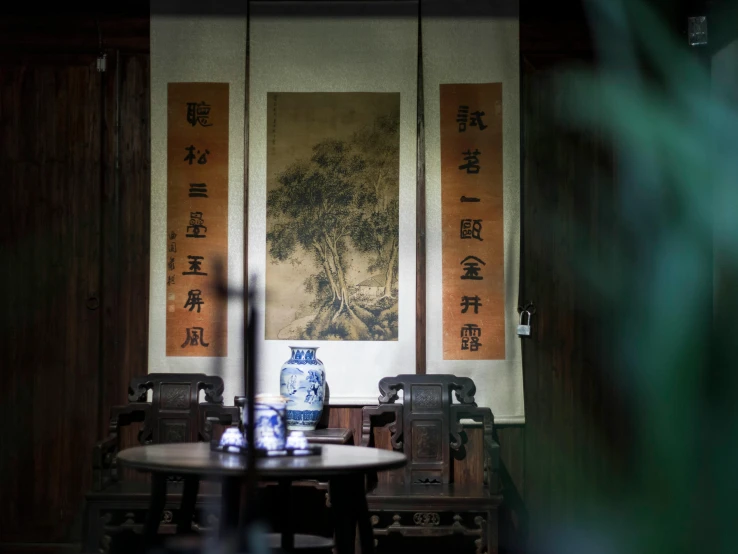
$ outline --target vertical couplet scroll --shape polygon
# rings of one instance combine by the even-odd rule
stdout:
[[[441,84],[440,103],[442,215],[443,313],[443,360],[505,360],[504,236],[503,221],[502,120],[502,83],[480,84]]]
[[[167,164],[167,219],[166,356],[222,357],[227,355],[227,304],[225,298],[217,293],[215,280],[219,263],[226,274],[228,245],[228,157],[229,135],[229,83],[168,83]]]

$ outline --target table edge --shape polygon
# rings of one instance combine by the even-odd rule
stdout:
[[[294,480],[305,479],[314,479],[322,477],[334,477],[353,474],[389,471],[405,467],[407,463],[407,458],[402,452],[388,451],[403,457],[393,462],[388,462],[380,468],[369,466],[365,467],[355,466],[349,469],[335,468],[322,469],[297,468],[304,471],[299,471],[292,469],[258,468],[258,478],[289,478]],[[218,468],[214,470],[199,468],[183,468],[173,469],[169,467],[157,467],[145,462],[131,461],[120,457],[124,452],[136,449],[160,445],[139,445],[120,451],[117,456],[117,461],[124,467],[146,473],[191,476],[199,476],[203,478],[224,478],[245,476],[248,471],[241,469]],[[345,448],[371,448],[351,445],[322,445],[324,446]],[[193,443],[197,444],[208,444],[206,443]]]

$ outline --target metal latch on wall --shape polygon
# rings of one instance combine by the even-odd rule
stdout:
[[[706,16],[702,15],[700,16],[688,17],[688,37],[689,45],[693,47],[706,45],[708,44],[707,25],[707,20]]]
[[[536,309],[532,302],[530,302],[523,307],[518,307],[518,311],[520,315],[519,320],[519,324],[517,328],[517,335],[523,337],[527,337],[531,335],[531,316],[535,313]]]

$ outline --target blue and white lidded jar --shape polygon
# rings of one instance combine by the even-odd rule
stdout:
[[[280,394],[287,399],[287,429],[301,431],[314,430],[322,414],[325,392],[325,372],[323,364],[316,356],[317,347],[291,347],[291,358],[282,365],[280,379]]]
[[[270,451],[277,450],[284,450],[286,439],[285,419],[286,399],[275,395],[260,395],[256,396],[254,404],[254,414],[255,418],[254,439],[257,448]],[[247,423],[247,410],[245,406],[242,412],[242,418],[245,430]],[[244,433],[243,441],[246,441],[246,433]]]

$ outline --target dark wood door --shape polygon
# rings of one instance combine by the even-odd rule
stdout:
[[[20,66],[0,68],[0,174],[3,180],[2,287],[4,299],[2,313],[3,361],[0,413],[3,429],[0,433],[0,487],[4,501],[0,505],[0,535],[4,542],[64,541],[77,521],[81,492],[88,485],[89,473],[69,470],[89,462],[90,438],[98,435],[101,298],[101,107],[102,81],[94,66]]]
[[[100,73],[88,55],[82,60],[35,58],[0,61],[0,157],[2,230],[0,236],[2,307],[2,383],[0,397],[0,549],[17,550],[21,545],[78,542],[85,494],[91,487],[91,445],[105,433],[111,405],[125,403],[130,377],[146,373],[148,321],[150,172],[148,55],[121,55],[109,52],[106,72]]]

